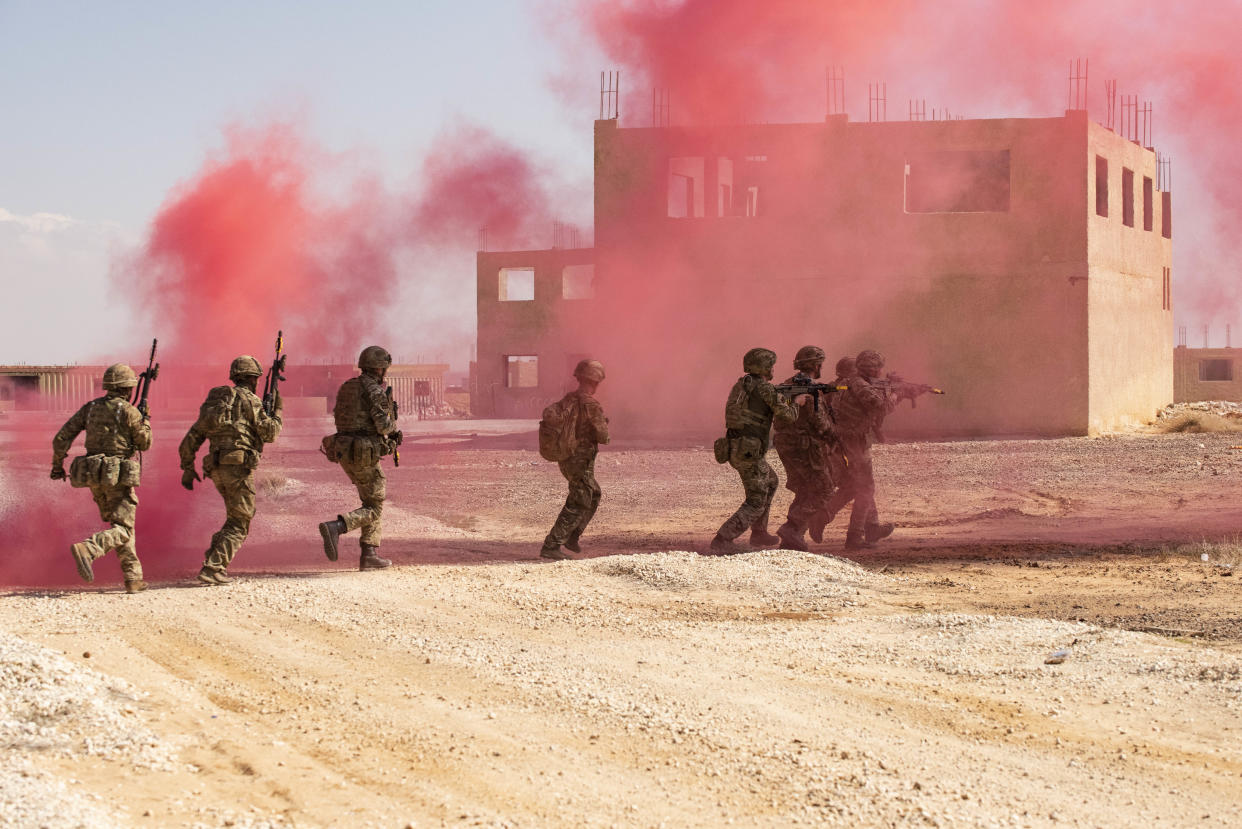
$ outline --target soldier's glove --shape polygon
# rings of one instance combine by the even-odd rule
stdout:
[[[394,446],[400,446],[403,441],[403,433],[401,430],[397,430],[389,434],[390,440]]]
[[[197,481],[201,482],[201,478],[194,469],[187,469],[182,472],[181,484],[187,491],[192,491],[194,482]]]
[[[50,476],[51,480],[65,480],[67,476],[62,464],[53,464],[51,469]]]

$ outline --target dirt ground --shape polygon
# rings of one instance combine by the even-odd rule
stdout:
[[[406,440],[400,469],[390,470],[384,551],[398,566],[376,574],[325,561],[314,525],[352,504],[352,490],[313,448],[325,424],[295,420],[264,463],[253,536],[234,564],[235,584],[211,589],[190,582],[211,524],[188,516],[184,544],[140,552],[155,583],[145,594],[124,595],[114,561],[100,561],[95,585],[52,590],[23,587],[0,597],[0,742],[0,824],[43,826],[1242,826],[1242,508],[1236,497],[1242,466],[1238,434],[1129,435],[1089,439],[890,444],[877,450],[880,514],[900,527],[879,549],[844,558],[841,525],[809,554],[773,550],[725,558],[695,556],[742,496],[734,472],[713,462],[709,448],[619,444],[602,452],[596,470],[606,495],[580,561],[546,563],[535,556],[564,495],[557,468],[539,459],[527,423],[421,423]],[[17,469],[47,463],[9,452],[6,487]],[[143,508],[160,497],[159,481],[143,490]],[[783,514],[791,494],[781,489],[774,513]]]

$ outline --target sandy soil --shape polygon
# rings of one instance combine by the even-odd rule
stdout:
[[[844,560],[839,526],[810,554],[768,551],[723,559],[693,555],[741,498],[735,476],[703,447],[674,449],[624,444],[602,453],[597,470],[606,495],[583,561],[549,563],[534,558],[564,491],[554,465],[541,462],[517,424],[423,424],[391,472],[385,552],[399,565],[383,573],[359,573],[323,560],[314,524],[351,504],[351,491],[313,449],[321,424],[294,423],[268,460],[252,542],[235,561],[236,584],[211,589],[186,582],[203,537],[188,538],[150,591],[132,597],[119,592],[114,563],[101,561],[99,582],[84,590],[16,590],[0,599],[0,824],[61,826],[794,826],[1236,826],[1242,816],[1242,571],[1234,538],[1242,522],[1235,496],[1242,465],[1237,435],[1136,435],[1097,439],[899,444],[877,451],[881,514],[902,526],[880,549]]]

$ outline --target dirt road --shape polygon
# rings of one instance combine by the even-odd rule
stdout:
[[[311,449],[319,424],[292,427],[266,466],[254,536],[235,564],[239,581],[223,589],[189,586],[206,528],[192,520],[183,546],[143,554],[158,582],[144,594],[124,596],[103,562],[97,587],[48,592],[22,589],[0,598],[0,740],[0,823],[58,826],[793,826],[1183,826],[1242,825],[1242,578],[1234,546],[1211,545],[1208,563],[1174,543],[1227,538],[1242,521],[1232,498],[1242,467],[1231,436],[1179,435],[1086,440],[896,445],[879,450],[880,510],[903,526],[888,546],[852,561],[840,560],[839,537],[810,554],[769,551],[722,559],[666,551],[699,547],[735,504],[737,482],[702,449],[619,448],[601,455],[598,473],[606,495],[587,560],[549,564],[532,558],[562,495],[560,476],[516,437],[427,428],[391,476],[386,552],[399,566],[383,573],[359,573],[321,559],[313,524],[349,505],[351,493]]]

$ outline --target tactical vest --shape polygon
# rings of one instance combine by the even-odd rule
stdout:
[[[755,392],[763,381],[756,377],[748,374],[739,379],[733,388],[726,406],[726,429],[729,437],[754,437],[762,441],[765,449],[769,439],[773,418],[773,409]]]
[[[130,404],[122,397],[105,396],[91,401],[87,412],[85,430],[85,449],[87,454],[102,454],[114,457],[128,458],[134,454],[133,439],[127,420],[126,411]]]
[[[378,436],[371,413],[368,390],[364,384],[363,375],[349,379],[338,390],[333,412],[336,433],[361,437]]]
[[[247,390],[236,386],[222,386],[211,389],[200,409],[199,420],[209,441],[212,453],[225,453],[237,450],[244,450],[262,453],[263,444],[255,428],[257,408],[262,405],[258,397]]]

